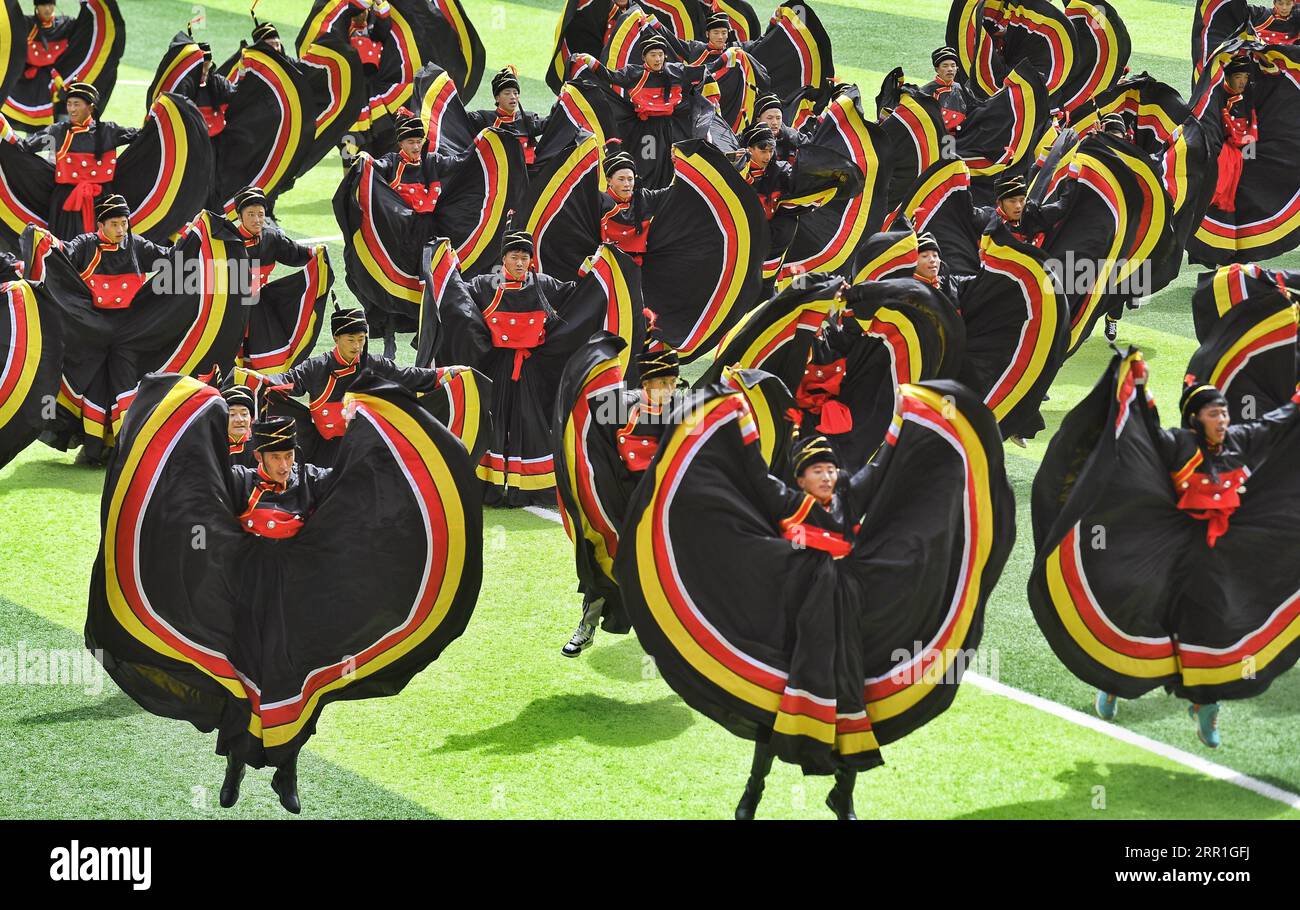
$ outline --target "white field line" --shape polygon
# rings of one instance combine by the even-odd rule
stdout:
[[[1133,731],[1031,693],[1008,686],[1000,682],[973,672],[966,672],[961,679],[992,694],[1004,697],[1160,756],[1214,779],[1230,783],[1300,811],[1300,795]],[[556,510],[536,506],[527,506],[524,510],[545,519],[559,523],[563,521]]]

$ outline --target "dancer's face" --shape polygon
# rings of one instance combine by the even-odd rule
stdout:
[[[66,107],[69,117],[74,124],[80,125],[86,121],[91,115],[92,109],[91,105],[81,98],[71,98],[66,101]]]
[[[233,405],[229,407],[228,426],[228,434],[231,439],[239,440],[246,437],[251,427],[251,415],[248,408],[242,405]]]
[[[774,154],[774,145],[770,144],[766,144],[761,146],[749,146],[748,153],[751,161],[754,166],[761,169],[767,167],[771,160]]]
[[[419,157],[422,148],[425,142],[424,138],[413,138],[402,139],[399,144],[399,148],[402,154],[409,159],[413,160]]]
[[[360,332],[353,332],[334,336],[339,355],[345,361],[350,363],[356,359],[365,348],[368,333]]]
[[[48,23],[54,18],[56,11],[56,3],[51,2],[36,4],[35,11],[38,18],[42,23]]]
[[[291,475],[295,460],[295,452],[291,450],[278,452],[255,452],[255,458],[264,473],[274,481],[281,484],[286,484]]]
[[[729,33],[729,29],[725,28],[714,28],[707,31],[707,41],[710,48],[717,50],[723,50],[726,46]]]
[[[939,64],[936,68],[936,75],[941,81],[950,82],[954,79],[957,73],[958,69],[957,63],[950,59],[946,59]]]
[[[648,69],[655,72],[661,70],[664,64],[665,56],[664,52],[659,49],[652,49],[644,55],[644,62]]]
[[[512,114],[518,110],[520,105],[520,94],[518,90],[514,88],[506,88],[495,96],[498,109]]]
[[[647,380],[642,383],[643,394],[648,402],[654,405],[662,405],[670,400],[677,385],[677,379],[673,377],[661,377],[654,379]]]
[[[608,180],[610,193],[621,202],[626,202],[631,198],[635,185],[635,172],[630,169],[624,169],[616,172]]]
[[[780,108],[770,108],[762,113],[759,119],[771,129],[774,133],[778,132],[783,124],[783,117]]]
[[[1249,83],[1249,73],[1245,72],[1240,72],[1229,75],[1224,82],[1230,94],[1241,94],[1245,90]]]
[[[1025,202],[1025,196],[1015,196],[1003,199],[998,202],[998,206],[1007,219],[1014,222],[1019,221],[1023,213]]]
[[[240,211],[240,221],[245,231],[254,236],[260,235],[265,225],[266,215],[265,207],[261,205],[248,205]]]
[[[1295,0],[1274,0],[1273,6],[1274,14],[1280,18],[1285,18],[1289,17],[1295,5]]]
[[[827,503],[833,498],[838,477],[838,468],[830,462],[817,462],[804,469],[797,479],[797,483],[800,489],[809,494],[823,504]]]
[[[1217,403],[1204,406],[1197,411],[1197,418],[1201,424],[1206,441],[1211,445],[1216,446],[1222,444],[1231,421],[1230,415],[1226,405]]]
[[[104,236],[109,242],[117,244],[124,240],[129,230],[129,219],[124,216],[117,216],[106,220],[101,223],[101,230]]]
[[[919,253],[915,273],[919,277],[928,281],[932,280],[938,276],[941,263],[941,258],[939,252],[932,250],[927,250]]]
[[[518,250],[513,250],[506,253],[503,257],[503,270],[509,279],[518,281],[524,279],[533,258],[526,252]]]

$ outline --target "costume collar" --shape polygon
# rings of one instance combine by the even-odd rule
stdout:
[[[101,251],[116,251],[120,249],[120,244],[109,241],[106,237],[101,229],[96,232],[98,239],[98,246]]]
[[[287,490],[287,483],[280,483],[272,479],[265,472],[262,465],[258,464],[257,471],[259,482],[259,486],[268,492],[283,492]],[[289,478],[292,479],[292,473]]]
[[[347,367],[357,365],[361,355],[351,361],[345,361],[342,357],[336,345],[331,351],[331,355],[336,363],[341,366]]]

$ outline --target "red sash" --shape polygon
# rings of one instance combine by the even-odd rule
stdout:
[[[852,413],[838,398],[846,371],[846,360],[841,358],[826,364],[809,364],[796,392],[796,404],[802,409],[820,418],[817,428],[820,432],[838,435],[849,431],[853,428]]]
[[[660,88],[650,88],[639,86],[631,90],[629,98],[639,119],[645,120],[651,117],[671,115],[682,100],[682,89],[680,85],[674,85],[667,90]]]
[[[810,549],[820,550],[829,554],[836,560],[851,554],[852,544],[841,534],[799,521],[784,528],[783,537],[799,546]]]

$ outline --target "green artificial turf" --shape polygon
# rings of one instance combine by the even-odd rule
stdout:
[[[568,540],[557,524],[529,513],[490,510],[485,517],[485,584],[467,633],[397,698],[331,704],[300,763],[304,817],[587,818],[721,818],[729,816],[748,769],[749,746],[690,710],[654,674],[634,638],[600,634],[595,647],[575,661],[558,654],[579,615]],[[1280,804],[1019,703],[965,685],[951,711],[885,752],[887,765],[861,777],[857,796],[860,815],[879,818],[1296,818]],[[269,771],[249,772],[240,804],[228,813],[214,805],[223,767],[209,736],[142,712],[104,676],[101,686],[0,684],[0,817],[285,817],[269,788]],[[74,466],[71,456],[36,445],[0,471],[0,649],[78,651],[91,563],[97,549],[101,471]],[[988,607],[983,666],[1007,684],[1086,711],[1092,694],[1056,661],[1031,618],[1024,593],[1032,558],[1028,504],[1033,475],[1051,432],[1100,374],[1111,352],[1098,335],[1064,366],[1043,410],[1049,428],[1023,450],[1007,446],[1008,472],[1019,504],[1017,545]],[[1225,744],[1215,752],[1201,748],[1180,703],[1159,694],[1121,704],[1120,724],[1296,792],[1300,786],[1295,714],[1300,708],[1300,674],[1292,672],[1255,700],[1226,703],[1220,718]],[[948,5],[938,0],[812,0],[834,41],[837,73],[873,97],[884,72],[902,64],[913,81],[929,79],[929,52],[942,43]],[[487,74],[511,62],[522,72],[525,107],[544,111],[552,97],[541,81],[551,46],[560,0],[466,0],[487,49]],[[1187,266],[1180,279],[1121,324],[1121,340],[1139,344],[1152,366],[1155,397],[1170,410],[1194,345],[1189,306],[1196,270]],[[170,37],[190,19],[192,3],[174,0],[119,0],[129,25],[127,49],[107,118],[138,123],[155,63]],[[1186,91],[1192,1],[1124,0],[1119,5],[1136,46],[1131,65]],[[337,237],[329,202],[342,170],[332,154],[279,201],[276,214],[292,237]],[[762,818],[824,818],[827,782],[777,763],[760,811]],[[207,23],[200,35],[222,60],[248,32],[247,2],[205,3]],[[263,0],[257,10],[291,40],[308,5],[303,0]],[[331,240],[331,257],[341,264],[342,241]],[[474,106],[490,105],[486,79]],[[410,363],[411,353],[403,337],[398,359]],[[342,300],[352,299],[341,278],[335,286]],[[1300,268],[1293,253],[1275,264]]]

